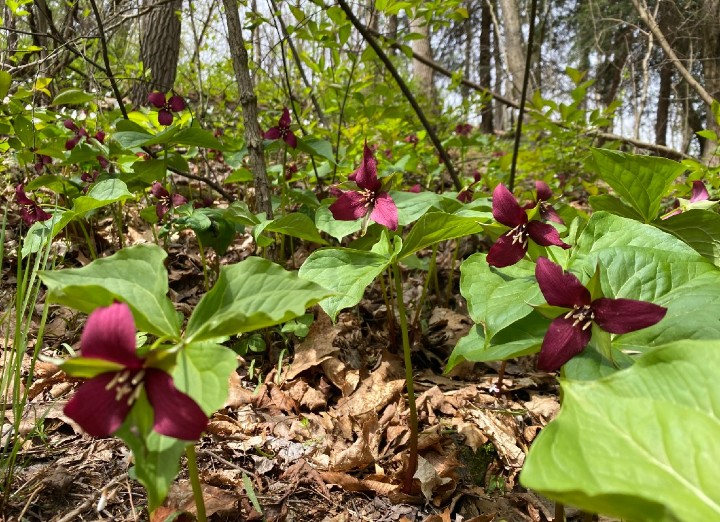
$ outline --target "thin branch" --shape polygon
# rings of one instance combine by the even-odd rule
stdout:
[[[101,49],[104,62],[106,75],[117,100],[119,107],[124,119],[129,119],[128,114],[126,110],[122,99],[122,95],[119,90],[118,86],[113,74],[108,54],[107,45],[102,19],[95,0],[89,0],[97,23],[100,38]]]
[[[714,99],[691,74],[685,67],[675,53],[651,13],[637,0],[631,0],[640,17],[650,30],[655,37],[665,53],[667,57],[685,80],[695,91],[708,106],[712,105]]]
[[[414,96],[386,54],[366,27],[357,19],[345,0],[338,0],[338,4],[345,13],[348,19],[373,49],[395,80],[398,86],[416,113],[437,151],[442,159],[455,187],[459,192],[462,188],[462,184],[452,164],[452,160],[442,144],[435,131],[422,110]]]

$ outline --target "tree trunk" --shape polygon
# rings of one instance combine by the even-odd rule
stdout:
[[[237,4],[235,0],[223,0],[228,30],[228,41],[235,74],[240,96],[246,140],[255,187],[255,212],[264,211],[268,219],[272,219],[272,209],[269,185],[265,163],[262,132],[258,122],[257,96],[254,92],[254,87],[249,68],[249,61],[239,17]]]
[[[171,90],[175,82],[180,45],[181,27],[180,19],[177,13],[182,7],[182,0],[172,0],[166,3],[161,0],[144,0],[143,7],[155,6],[142,18],[141,25],[140,58],[146,71],[149,69],[149,81],[141,82],[134,87],[131,95],[133,103],[140,105],[146,103],[149,92],[158,91],[165,93]]]
[[[436,99],[434,85],[434,72],[432,68],[425,64],[417,60],[413,60],[413,78],[417,87],[424,98],[430,101],[434,107],[436,103]],[[423,38],[412,40],[412,50],[416,53],[433,60],[432,50],[430,44],[429,26],[426,20],[422,18],[416,18],[411,21],[410,26],[411,32],[420,34]]]
[[[510,78],[511,91],[507,93],[509,97],[518,99],[521,95],[525,65],[525,47],[521,30],[521,25],[519,8],[517,0],[499,0],[502,13],[502,19],[504,28],[505,48],[506,59]]]
[[[673,67],[669,62],[664,62],[660,70],[660,81],[656,114],[655,133],[655,143],[659,145],[667,145],[667,132],[672,91]]]
[[[720,100],[720,0],[705,0],[703,4],[704,16],[704,21],[701,41],[703,46],[702,50],[704,79],[704,85],[707,92],[714,100]],[[709,104],[706,108],[706,127],[720,136],[720,124],[716,119]],[[709,164],[713,166],[718,165],[718,157],[714,154],[717,143],[713,143],[706,147],[703,158]]]
[[[481,10],[481,29],[479,41],[480,48],[479,65],[479,84],[484,87],[491,89],[492,76],[491,65],[492,50],[491,45],[492,21],[492,15],[490,7],[486,1],[483,0]],[[481,127],[484,133],[492,133],[494,129],[492,99],[490,99],[483,107],[481,111]]]

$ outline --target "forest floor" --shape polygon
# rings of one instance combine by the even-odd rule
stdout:
[[[415,521],[434,522],[547,521],[555,519],[553,504],[519,485],[518,477],[531,442],[560,409],[555,376],[536,371],[532,357],[509,362],[498,393],[498,364],[461,364],[446,375],[443,367],[454,345],[473,325],[458,290],[459,270],[450,268],[454,243],[439,249],[439,286],[431,286],[412,341],[420,429],[420,464],[412,496],[401,492],[409,435],[402,355],[395,315],[389,316],[379,286],[370,288],[360,306],[340,314],[335,324],[316,306],[314,323],[305,339],[266,332],[267,351],[238,359],[239,369],[232,377],[226,407],[213,415],[196,451],[210,521]],[[119,439],[90,439],[62,411],[78,383],[52,365],[38,360],[21,424],[22,441],[13,486],[3,510],[2,521],[148,520],[144,489],[131,478],[132,456]],[[171,236],[167,245],[170,297],[187,316],[203,294],[202,263],[193,234],[187,231]],[[77,350],[85,316],[60,306],[51,306],[40,353],[52,357],[64,352],[63,343]],[[18,220],[10,218],[0,293],[0,305],[5,311],[16,288]],[[176,510],[189,512],[173,520],[193,520],[194,504],[184,469],[153,521],[166,520]],[[76,238],[68,249],[65,241],[58,242],[59,268],[83,266],[90,262],[82,241]],[[251,236],[241,237],[217,263],[229,264],[254,254]],[[423,287],[425,272],[405,271],[406,303],[416,302]],[[110,220],[96,224],[96,240],[104,256],[115,251]],[[128,219],[127,243],[152,242],[152,234],[139,219]],[[11,438],[12,410],[6,410],[3,443]],[[34,340],[45,294],[41,293],[31,334]],[[29,369],[34,343],[27,346],[25,369]],[[254,494],[262,514],[253,507]],[[578,515],[568,509],[569,521]]]

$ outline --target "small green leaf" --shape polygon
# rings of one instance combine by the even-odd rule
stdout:
[[[428,212],[421,217],[414,226],[404,242],[403,250],[400,254],[401,259],[438,242],[471,235],[482,231],[482,225],[473,217],[466,217],[449,214],[442,212]]]
[[[178,354],[177,364],[172,373],[176,387],[194,399],[205,413],[209,416],[224,406],[228,393],[228,377],[237,367],[237,357],[233,351],[221,345],[210,342],[196,342],[188,345]]]
[[[333,149],[331,143],[326,140],[310,136],[306,136],[298,140],[298,144],[297,149],[312,155],[322,157],[334,164],[335,162],[335,157],[333,153]]]
[[[62,91],[52,101],[51,105],[80,105],[86,103],[95,99],[95,95],[86,92],[80,89],[70,88]]]
[[[256,257],[252,257],[234,265],[223,267],[215,285],[199,302],[188,322],[186,336],[189,343],[255,330],[282,323],[304,314],[306,309],[330,294],[326,289],[312,282],[301,279],[294,273],[286,271],[281,267],[267,260]]]
[[[0,73],[0,102],[8,95],[9,91],[12,81],[12,76],[6,71],[2,70]]]
[[[169,142],[171,144],[177,144],[190,146],[194,146],[217,150],[221,150],[224,149],[224,145],[209,131],[201,128],[194,127],[192,128],[185,128],[176,133]]]
[[[298,212],[294,212],[271,221],[263,228],[267,232],[274,232],[302,239],[322,245],[328,244],[320,235],[313,221],[307,216]]]
[[[79,357],[74,357],[68,359],[51,361],[56,364],[67,374],[74,377],[83,378],[91,378],[105,372],[119,371],[125,367],[121,364],[102,359]]]

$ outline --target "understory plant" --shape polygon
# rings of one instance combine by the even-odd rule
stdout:
[[[139,245],[126,248],[107,258],[97,260],[82,268],[42,272],[40,276],[48,289],[48,302],[59,303],[89,314],[81,342],[80,357],[55,361],[67,374],[86,379],[65,408],[65,413],[92,436],[118,436],[132,449],[135,459],[131,474],[146,487],[150,512],[161,505],[179,469],[181,455],[185,451],[199,520],[204,520],[203,500],[196,468],[194,446],[207,424],[209,416],[224,405],[228,380],[237,367],[235,352],[221,344],[235,334],[249,332],[285,322],[305,314],[306,309],[329,295],[329,291],[262,258],[252,257],[234,265],[221,268],[216,284],[200,300],[185,325],[168,298],[168,279],[164,266],[165,252],[155,245]],[[137,346],[136,328],[153,340]]]

